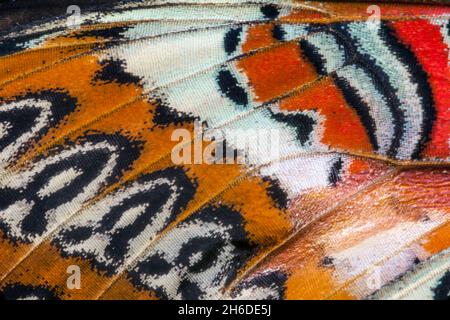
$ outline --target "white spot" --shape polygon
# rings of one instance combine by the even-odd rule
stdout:
[[[3,122],[5,123],[0,123],[0,139],[4,138],[8,134],[8,130],[11,129],[12,126],[11,125],[9,122]]]
[[[52,194],[56,192],[64,187],[68,185],[76,178],[82,174],[82,171],[73,168],[69,168],[69,169],[62,172],[52,177],[49,181],[45,187],[38,191],[39,198],[43,198]]]

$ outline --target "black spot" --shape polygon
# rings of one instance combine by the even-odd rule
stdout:
[[[303,145],[310,140],[310,136],[317,122],[309,116],[305,114],[301,113],[288,113],[286,114],[281,112],[277,113],[271,111],[271,115],[274,119],[283,123],[295,129],[297,136],[298,141]]]
[[[327,74],[326,65],[326,61],[324,57],[319,53],[319,51],[316,46],[310,44],[310,42],[305,39],[301,39],[299,42],[299,45],[302,52],[308,59],[313,65],[315,69],[319,75],[325,75]]]
[[[34,107],[31,105],[18,109],[13,109],[9,110],[6,108],[0,109],[0,123],[9,123],[11,127],[8,129],[7,134],[0,138],[0,149],[3,149],[7,146],[14,142],[18,138],[29,131],[29,130],[35,123],[37,119],[41,113],[39,109]]]
[[[198,273],[203,272],[211,267],[217,259],[219,254],[223,249],[225,243],[218,238],[198,237],[190,240],[189,243],[183,244],[183,245],[180,251],[180,256],[179,263],[188,266],[189,272],[194,273]],[[192,257],[197,253],[198,253],[200,257],[198,261],[191,262]]]
[[[434,294],[433,298],[435,299],[433,300],[450,300],[450,271],[447,271],[444,275],[439,281],[438,285],[433,289]]]
[[[237,80],[232,74],[229,70],[224,69],[219,71],[217,78],[218,84],[222,93],[235,103],[242,106],[246,107],[248,105],[249,99],[247,94],[245,90],[239,85]]]
[[[330,170],[330,173],[328,179],[333,186],[334,186],[340,181],[341,177],[341,172],[343,164],[342,158],[339,157],[337,161],[334,162]]]
[[[141,80],[141,78],[130,73],[125,71],[125,63],[123,60],[115,59],[108,59],[100,62],[102,69],[95,74],[93,78],[93,86],[98,81],[109,83],[125,84],[138,84]]]
[[[146,263],[141,265],[140,270],[143,274],[151,274],[157,276],[165,275],[171,268],[171,265],[164,259],[159,255],[157,253],[146,259]]]
[[[183,279],[180,283],[178,289],[178,293],[182,294],[182,299],[185,300],[199,300],[201,296],[203,293],[202,291],[196,283],[192,282],[187,279]]]
[[[93,37],[109,39],[115,39],[120,37],[123,33],[127,31],[129,27],[127,26],[114,26],[116,27],[112,27],[103,29],[88,29],[79,31],[73,34],[73,37],[80,39],[86,37]]]
[[[63,232],[64,241],[69,244],[73,244],[81,242],[88,239],[92,236],[93,232],[92,228],[91,228],[87,226],[81,226],[83,227],[78,227],[73,229],[67,230]]]
[[[226,53],[230,55],[231,54],[236,51],[238,45],[241,40],[242,27],[232,27],[226,34],[224,40],[224,45]]]
[[[227,140],[222,137],[212,137],[211,141],[217,141],[216,147],[211,153],[214,159],[214,163],[219,164],[232,163],[236,163],[245,156],[243,151],[235,149],[231,144],[227,142]]]
[[[271,197],[274,202],[276,207],[282,210],[286,209],[288,204],[288,200],[286,192],[283,190],[279,183],[279,181],[270,177],[263,177],[263,181],[267,182],[269,185],[266,190],[267,194]]]
[[[24,43],[20,42],[19,42],[15,39],[5,39],[0,42],[0,56],[10,55],[25,49],[26,47]],[[34,38],[36,36],[32,35],[34,36],[30,36],[30,40]]]
[[[53,31],[48,31],[30,34],[21,36],[17,38],[11,38],[5,39],[0,41],[0,56],[9,55],[19,52],[28,48],[27,43],[34,40],[38,40],[39,38],[44,36],[50,34],[56,30],[51,30]]]
[[[281,25],[277,24],[276,24],[273,26],[272,33],[273,38],[279,41],[284,41],[285,39],[286,34]]]
[[[283,299],[286,288],[286,283],[288,276],[281,271],[277,270],[276,271],[266,272],[258,275],[250,280],[244,281],[238,284],[232,293],[232,297],[238,297],[241,292],[246,289],[254,287],[261,289],[269,288],[275,291],[273,294],[264,298],[271,300],[278,300]]]
[[[30,298],[30,297],[37,298],[40,300],[60,300],[55,290],[45,286],[38,286],[26,285],[18,283],[13,284],[9,284],[0,292],[0,296],[1,300],[14,300]]]
[[[332,257],[326,256],[322,259],[321,265],[325,267],[329,267],[333,266],[334,262],[334,259]]]
[[[50,128],[54,127],[60,122],[69,114],[75,110],[77,105],[77,99],[72,97],[67,93],[60,89],[54,89],[52,90],[46,90],[35,93],[29,93],[6,100],[0,99],[0,105],[4,103],[20,102],[29,99],[33,99],[39,101],[46,101],[50,103],[51,114],[48,121],[48,125],[44,127],[39,131],[35,133],[31,139],[21,146],[16,156],[22,154],[35,142],[40,138],[47,133]],[[40,114],[40,110],[31,103],[21,108],[8,110],[5,106],[0,107],[0,123],[10,123],[11,127],[8,130],[7,134],[0,138],[0,150],[5,148],[27,132],[36,124],[36,120]]]
[[[172,108],[162,101],[157,99],[156,105],[155,112],[153,116],[153,121],[154,123],[163,127],[167,126],[171,124],[180,125],[184,123],[192,123],[199,118],[179,111]]]
[[[261,7],[261,9],[260,9],[264,16],[269,19],[276,19],[278,16],[280,12],[279,7],[275,5],[271,4],[269,4]]]

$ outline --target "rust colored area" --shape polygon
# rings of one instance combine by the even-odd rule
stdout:
[[[242,50],[244,53],[249,52],[256,49],[269,46],[277,43],[278,41],[273,38],[273,32],[274,24],[262,24],[249,27],[246,35],[245,41],[242,45]]]
[[[301,51],[297,43],[289,43],[272,49],[271,50],[262,52],[243,59],[238,62],[238,68],[242,70],[247,76],[252,84],[252,88],[257,101],[266,101],[288,92],[299,86],[317,79],[317,75],[312,65],[302,57]]]
[[[331,78],[328,77],[302,92],[284,100],[280,104],[280,109],[290,111],[312,110],[316,111],[324,117],[323,125],[323,135],[321,141],[326,145],[334,149],[345,151],[351,151],[368,152],[372,151],[372,147],[365,129],[358,116],[355,110],[347,104],[341,92],[336,86]]]
[[[44,285],[58,292],[59,297],[63,299],[73,299],[77,300],[84,299],[93,299],[109,282],[109,278],[105,275],[101,274],[97,271],[92,269],[89,261],[76,258],[63,258],[58,250],[49,243],[45,242],[38,248],[15,269],[1,283],[1,287],[18,282],[27,285]],[[67,280],[70,275],[67,271],[67,268],[72,265],[80,266],[81,276],[81,288],[75,290],[67,288]]]
[[[249,278],[265,270],[282,270],[288,274],[286,297],[292,299],[312,298],[317,299],[336,299],[348,297],[359,298],[371,293],[367,285],[367,280],[378,267],[381,271],[386,282],[393,271],[387,267],[391,261],[409,266],[409,257],[413,254],[419,259],[423,259],[450,245],[447,237],[442,237],[443,228],[450,220],[450,209],[447,205],[450,201],[450,176],[446,170],[426,170],[411,170],[399,173],[395,178],[372,187],[298,232],[296,236],[265,259]],[[379,255],[372,262],[364,260],[364,252],[373,252]],[[391,250],[387,242],[392,235],[396,240],[395,249]],[[347,264],[354,269],[342,269]],[[420,249],[420,245],[424,243],[424,249]],[[341,260],[343,256],[350,260]]]

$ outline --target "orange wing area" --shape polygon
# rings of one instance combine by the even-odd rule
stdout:
[[[6,176],[32,171],[41,159],[49,159],[61,150],[68,150],[93,133],[108,136],[112,143],[125,148],[115,134],[138,146],[138,156],[77,209],[36,243],[13,241],[7,233],[0,231],[0,257],[8,257],[0,260],[0,291],[17,284],[47,288],[62,299],[158,299],[167,297],[150,286],[136,283],[136,270],[146,262],[145,255],[158,252],[158,243],[171,242],[173,233],[182,238],[189,226],[208,209],[211,213],[211,220],[199,222],[201,232],[218,219],[221,208],[226,208],[229,220],[239,220],[230,232],[243,231],[235,238],[225,239],[225,248],[208,254],[234,249],[246,252],[235,267],[224,271],[227,277],[219,291],[220,297],[239,296],[241,287],[251,283],[258,285],[259,277],[273,271],[282,273],[286,279],[276,283],[285,299],[363,299],[413,266],[450,247],[449,229],[450,177],[447,170],[448,136],[445,84],[445,74],[432,77],[433,97],[438,97],[437,124],[424,152],[425,161],[399,160],[377,154],[369,138],[368,129],[333,77],[337,70],[323,75],[299,45],[300,38],[285,41],[275,38],[274,28],[285,23],[330,23],[365,19],[367,4],[311,3],[307,4],[320,10],[298,8],[274,21],[250,24],[241,45],[242,55],[225,58],[221,67],[233,67],[246,84],[245,89],[255,108],[235,117],[231,113],[224,123],[232,123],[250,114],[280,111],[283,116],[317,114],[316,132],[320,147],[255,166],[240,164],[173,164],[170,153],[179,142],[170,139],[175,129],[184,129],[195,137],[195,116],[178,113],[179,119],[162,124],[157,121],[165,98],[145,89],[141,78],[123,81],[103,76],[120,70],[110,70],[102,57],[114,39],[100,36],[79,38],[76,31],[47,40],[43,46],[0,58],[0,102],[8,105],[30,95],[58,93],[74,99],[74,110],[60,110],[64,117],[36,139],[31,139],[24,150],[5,167]],[[137,251],[112,272],[101,267],[96,258],[67,254],[54,237],[73,220],[93,210],[100,215],[102,201],[123,191],[140,179],[174,168],[179,169],[194,189],[192,196],[173,218],[150,238],[137,245]],[[295,185],[294,178],[283,180],[285,173],[277,170],[271,177],[262,173],[265,168],[294,159],[309,158],[311,163],[322,156],[328,156],[334,161],[326,171],[329,176],[326,184],[294,191],[283,185],[286,180]],[[412,19],[416,16],[446,13],[449,9],[440,6],[398,5],[382,4],[382,19],[393,20]],[[399,35],[419,57],[427,72],[436,76],[437,67],[427,60],[428,50],[409,37],[407,30],[414,22],[392,22]],[[83,284],[79,291],[67,288],[67,268],[73,265],[80,266]],[[167,87],[202,75],[208,70],[195,70],[180,79],[167,83]],[[443,48],[438,29],[419,23],[415,27],[434,31],[433,39],[440,39],[439,46]],[[291,174],[309,170],[302,167],[292,167]],[[195,150],[195,140],[186,141],[189,150]],[[221,92],[220,97],[225,99],[230,92]],[[102,25],[105,29],[123,24]],[[202,153],[209,146],[206,142],[201,148]],[[301,39],[309,39],[310,34],[304,34]],[[442,48],[439,59],[445,58]],[[212,265],[222,262],[217,258]]]
[[[338,149],[357,152],[368,152],[372,151],[372,147],[369,142],[365,128],[362,125],[354,109],[347,104],[340,91],[335,85],[331,79],[327,78],[307,89],[303,92],[282,102],[280,108],[283,110],[293,111],[306,110],[316,110],[325,117],[324,130],[322,138],[322,142],[326,145],[334,146]]]

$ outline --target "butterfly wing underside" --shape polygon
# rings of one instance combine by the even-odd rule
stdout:
[[[449,7],[444,5],[380,4],[381,21],[368,21],[367,4],[287,1],[160,1],[155,2],[133,1],[103,8],[88,8],[71,26],[64,17],[37,23],[6,33],[0,44],[0,294],[7,299],[335,299],[448,298],[450,229],[449,130],[450,126]],[[81,273],[80,282],[72,281],[72,271]]]

